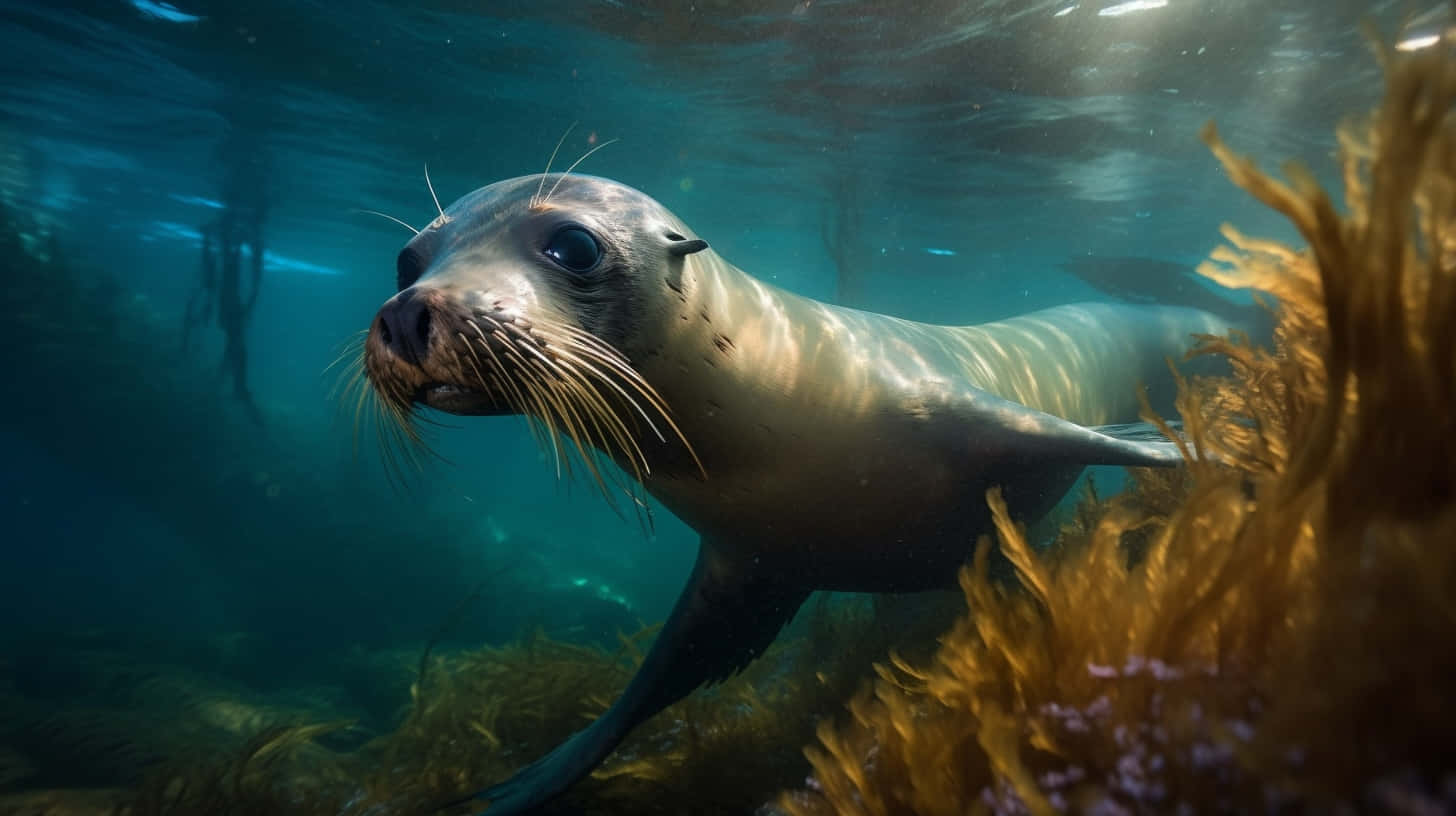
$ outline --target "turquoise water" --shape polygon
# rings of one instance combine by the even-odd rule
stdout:
[[[447,633],[456,646],[506,642],[534,625],[562,638],[602,643],[665,614],[692,562],[696,536],[659,508],[651,533],[605,508],[587,484],[561,485],[518,420],[449,418],[433,435],[452,463],[432,463],[400,492],[388,485],[371,439],[355,455],[350,417],[340,417],[325,368],[394,290],[394,258],[408,233],[368,209],[419,225],[435,215],[424,166],[443,204],[499,178],[541,171],[563,132],[560,165],[611,139],[581,167],[652,194],[744,270],[803,294],[920,320],[968,324],[1101,294],[1065,268],[1076,259],[1128,256],[1191,267],[1217,242],[1220,222],[1287,238],[1276,219],[1234,190],[1196,136],[1214,118],[1231,145],[1269,160],[1302,155],[1330,179],[1333,125],[1379,98],[1378,72],[1357,26],[1365,18],[1393,32],[1409,4],[1346,1],[814,2],[254,3],[103,1],[68,4],[0,3],[0,199],[39,252],[55,246],[77,276],[63,285],[12,251],[6,277],[17,282],[3,341],[12,397],[0,401],[6,536],[0,579],[0,643],[43,664],[78,642],[171,659],[225,640],[252,644],[246,656],[212,663],[241,683],[261,683],[248,662],[288,667],[291,682],[348,687],[333,656],[361,649],[417,649],[478,586],[486,588]],[[184,309],[199,285],[200,231],[222,208],[224,179],[237,167],[262,190],[266,247],[261,288],[246,331],[247,375],[262,423],[242,410],[217,372],[224,343],[215,325],[199,329],[192,349],[181,348]],[[45,296],[73,299],[106,284],[79,315]],[[91,315],[110,329],[80,338],[66,327]]]

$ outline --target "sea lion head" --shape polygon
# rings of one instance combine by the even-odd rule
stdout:
[[[479,415],[522,413],[544,420],[549,429],[617,456],[635,444],[638,417],[662,437],[667,407],[630,363],[645,325],[654,324],[666,307],[662,291],[680,273],[684,257],[706,248],[673,213],[643,193],[610,180],[580,175],[549,174],[514,178],[485,186],[456,201],[404,246],[397,259],[397,293],[380,308],[363,343],[364,372],[377,397],[395,418],[408,418],[419,405],[454,414]]]

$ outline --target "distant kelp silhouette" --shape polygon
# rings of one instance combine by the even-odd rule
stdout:
[[[178,326],[121,282],[133,271],[121,265],[103,270],[69,260],[61,238],[40,238],[27,214],[0,207],[0,316],[0,333],[9,387],[0,406],[0,420],[86,480],[83,486],[65,487],[56,502],[77,506],[95,490],[145,509],[204,570],[216,580],[209,588],[158,585],[151,598],[217,596],[243,619],[231,625],[274,637],[275,652],[288,644],[411,638],[436,619],[434,606],[407,602],[387,611],[370,599],[412,582],[447,597],[472,585],[488,568],[461,545],[480,533],[480,515],[491,511],[485,502],[453,514],[434,508],[405,512],[393,501],[369,451],[351,459],[348,429],[288,415],[260,393],[258,409],[271,417],[265,429],[254,425],[238,402],[217,388],[217,370],[177,347]],[[75,540],[91,535],[89,546],[118,553],[147,532],[115,527],[104,534],[81,528]],[[39,553],[54,529],[14,529],[13,535]],[[297,404],[325,403],[327,387],[321,378],[316,392],[278,395]],[[47,616],[11,621],[17,630],[42,625]],[[309,620],[309,637],[298,636],[299,617]],[[76,513],[77,526],[84,528],[89,513]],[[490,633],[496,638],[510,637],[514,629]],[[83,560],[75,569],[84,574],[92,566]]]
[[[961,579],[970,610],[927,664],[897,663],[851,704],[852,725],[821,725],[810,787],[783,795],[778,806],[790,815],[1105,812],[1325,810],[1340,806],[1386,811],[1451,808],[1456,675],[1456,320],[1456,62],[1445,43],[1412,56],[1384,50],[1385,102],[1374,116],[1339,131],[1347,213],[1342,217],[1308,172],[1291,165],[1286,186],[1228,150],[1210,125],[1205,138],[1236,184],[1290,219],[1310,248],[1300,251],[1224,229],[1228,241],[1200,271],[1223,284],[1266,291],[1279,299],[1275,349],[1257,349],[1237,338],[1207,338],[1201,351],[1230,357],[1233,377],[1182,383],[1179,404],[1188,446],[1187,494],[1176,507],[1155,496],[1150,482],[1105,504],[1095,525],[1081,515],[1070,536],[1082,544],[1034,553],[995,490],[989,494],[1000,548],[1016,566],[1020,588],[1001,590],[987,577],[988,540]],[[1142,534],[1146,550],[1131,560],[1123,545],[1132,530]]]

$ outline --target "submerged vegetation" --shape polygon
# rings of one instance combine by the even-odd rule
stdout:
[[[1188,482],[1182,502],[1170,506],[1149,483],[1106,504],[1095,525],[1080,525],[1077,544],[1036,554],[994,490],[990,495],[999,546],[1016,566],[1019,588],[1004,591],[987,578],[988,539],[961,578],[969,609],[928,664],[898,661],[852,703],[850,725],[821,725],[808,788],[782,796],[778,806],[791,815],[883,814],[1217,811],[1355,808],[1385,812],[1438,812],[1456,806],[1456,768],[1447,757],[1456,731],[1456,551],[1456,123],[1456,64],[1441,47],[1413,56],[1385,53],[1388,90],[1378,113],[1338,133],[1346,197],[1343,217],[1307,171],[1291,165],[1285,185],[1229,150],[1210,125],[1204,136],[1234,182],[1290,220],[1309,246],[1300,251],[1224,229],[1227,242],[1200,271],[1225,285],[1257,289],[1279,298],[1276,348],[1264,351],[1237,339],[1207,338],[1201,351],[1229,356],[1236,368],[1233,378],[1184,383],[1179,406],[1187,434]],[[1146,546],[1134,559],[1121,546],[1134,530]]]
[[[1089,491],[1052,548],[1035,548],[992,490],[997,528],[962,574],[963,597],[821,601],[742,676],[686,699],[646,723],[597,771],[552,808],[563,813],[748,814],[786,788],[768,809],[795,816],[924,814],[1368,809],[1405,812],[1456,807],[1456,769],[1445,757],[1456,733],[1456,560],[1456,154],[1456,62],[1442,47],[1411,55],[1386,54],[1387,98],[1378,113],[1339,132],[1345,195],[1343,216],[1306,171],[1291,166],[1286,185],[1230,151],[1210,127],[1205,137],[1234,182],[1290,219],[1309,246],[1301,251],[1227,229],[1203,275],[1277,298],[1274,348],[1256,348],[1242,338],[1205,338],[1201,351],[1231,359],[1234,375],[1183,382],[1179,404],[1189,467],[1178,471],[1134,471],[1131,490],[1106,500]],[[60,671],[13,653],[0,656],[0,787],[102,784],[130,789],[0,800],[1,812],[114,812],[134,814],[334,814],[470,812],[451,802],[537,757],[606,708],[640,661],[650,628],[608,647],[575,645],[540,635],[493,650],[384,655],[350,670],[378,677],[387,712],[371,723],[348,722],[336,700],[258,699],[176,671],[129,666],[99,652],[86,672],[107,682],[61,714],[23,718],[34,685],[55,686]],[[200,445],[210,439],[200,415],[168,430]],[[995,548],[1014,566],[1015,582],[991,577]],[[137,362],[104,374],[130,384],[145,372]],[[84,337],[59,350],[80,360],[98,342]],[[58,317],[16,312],[43,334]],[[128,409],[145,418],[163,406],[148,402]],[[43,749],[69,745],[69,760]]]
[[[349,738],[352,722],[304,722],[297,713],[275,707],[276,718],[247,739],[211,740],[209,751],[154,765],[133,794],[115,798],[116,807],[135,816],[235,813],[260,814],[464,813],[480,809],[456,800],[545,751],[604,711],[635,670],[654,629],[623,638],[615,651],[566,643],[538,635],[512,645],[427,658],[417,675],[395,731],[362,742]],[[950,620],[957,604],[941,604],[937,615],[921,599],[914,601],[913,625],[889,623],[912,618],[894,608],[906,600],[855,601],[826,597],[809,611],[804,636],[781,643],[741,675],[715,689],[680,702],[638,730],[606,764],[549,810],[562,813],[739,814],[752,812],[776,791],[802,779],[800,747],[812,738],[816,722],[833,715],[892,643],[921,642],[928,659],[932,637]]]

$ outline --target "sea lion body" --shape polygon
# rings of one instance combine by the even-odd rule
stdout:
[[[1068,305],[980,326],[934,326],[826,304],[762,283],[708,250],[686,257],[674,313],[654,322],[667,330],[638,351],[634,364],[659,390],[708,471],[709,479],[648,477],[643,483],[673,513],[724,549],[742,548],[744,556],[779,558],[813,580],[817,588],[851,591],[905,591],[949,584],[975,537],[987,531],[986,487],[1002,484],[1019,517],[1037,518],[1058,501],[1085,465],[1127,461],[1128,450],[1104,438],[1022,412],[1024,406],[1089,427],[1137,420],[1137,387],[1169,380],[1168,359],[1183,356],[1194,333],[1217,333],[1225,328],[1207,314],[1174,307],[1133,308],[1096,303]],[[1028,456],[1028,434],[1007,432],[1008,422],[1034,423],[1040,443],[1063,448],[1060,456]]]
[[[824,304],[769,285],[726,262],[657,201],[614,181],[554,174],[501,181],[463,197],[406,246],[399,259],[400,293],[383,306],[365,343],[368,378],[382,399],[403,413],[420,403],[458,414],[537,413],[561,431],[558,449],[586,440],[609,455],[702,538],[699,557],[687,586],[636,676],[609,712],[541,760],[481,794],[494,814],[528,812],[588,773],[636,724],[703,684],[722,680],[759,655],[812,590],[903,591],[952,586],[977,537],[989,531],[986,490],[1001,485],[1014,515],[1030,522],[1048,512],[1087,464],[1171,465],[1180,461],[1175,445],[1102,426],[1137,420],[1137,387],[1168,383],[1167,359],[1182,357],[1196,334],[1223,332],[1228,322],[1191,309],[1090,304],[1068,305],[979,326],[935,326]]]

